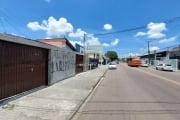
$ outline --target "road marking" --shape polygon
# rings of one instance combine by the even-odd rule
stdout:
[[[150,75],[160,79],[163,80],[164,80],[177,85],[180,86],[180,82],[174,81],[176,80],[169,79],[159,75],[155,74],[145,71],[144,71],[140,69],[135,69],[139,71]]]

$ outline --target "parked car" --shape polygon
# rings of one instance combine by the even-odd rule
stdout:
[[[117,63],[115,62],[110,62],[108,68],[111,69],[117,69]]]
[[[149,66],[148,63],[141,63],[141,67],[148,67]]]
[[[172,65],[163,63],[164,64],[160,64],[156,66],[156,70],[160,70],[173,71],[173,69]]]
[[[119,64],[119,60],[118,60],[113,61],[117,63],[115,64]]]

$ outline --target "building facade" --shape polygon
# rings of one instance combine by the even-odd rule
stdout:
[[[74,50],[76,49],[71,50],[69,46],[65,46],[66,49],[58,47],[48,44],[33,40],[29,39],[8,34],[4,34],[0,33],[0,100],[4,99],[35,88],[42,86],[51,85],[59,81],[75,75],[75,60],[76,58]]]

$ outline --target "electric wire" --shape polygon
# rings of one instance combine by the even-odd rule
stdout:
[[[12,20],[18,24],[20,24],[23,22],[20,23],[18,19],[18,21],[14,18],[16,18],[11,12],[11,15],[8,14],[10,13],[6,12],[8,11],[3,8],[0,8],[0,12],[4,17],[4,22],[5,20],[7,25],[8,23],[8,27],[9,26],[13,29],[15,29],[13,30],[22,35],[27,35],[19,29],[19,28],[12,24],[14,23],[11,22]],[[4,25],[4,29],[7,29],[5,27],[7,26]],[[5,32],[6,32],[6,31],[5,30]]]
[[[1,25],[4,32],[6,33],[6,30],[3,19],[5,18],[1,17],[0,20]]]
[[[134,31],[144,29],[148,26],[147,25],[143,25],[141,26],[136,27],[132,28],[129,28],[125,29],[112,32],[108,32],[104,33],[94,34],[94,36],[99,36],[108,35],[122,33]],[[179,21],[180,21],[180,17],[176,17],[166,20],[163,21],[164,23],[169,24]]]

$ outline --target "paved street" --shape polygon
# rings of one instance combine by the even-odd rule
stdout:
[[[122,63],[118,65],[118,70],[108,70],[103,80],[99,84],[87,101],[79,111],[75,117],[75,119],[82,120],[180,120],[180,71],[172,72],[162,71],[158,71],[152,68],[141,68],[129,67],[125,64]]]

